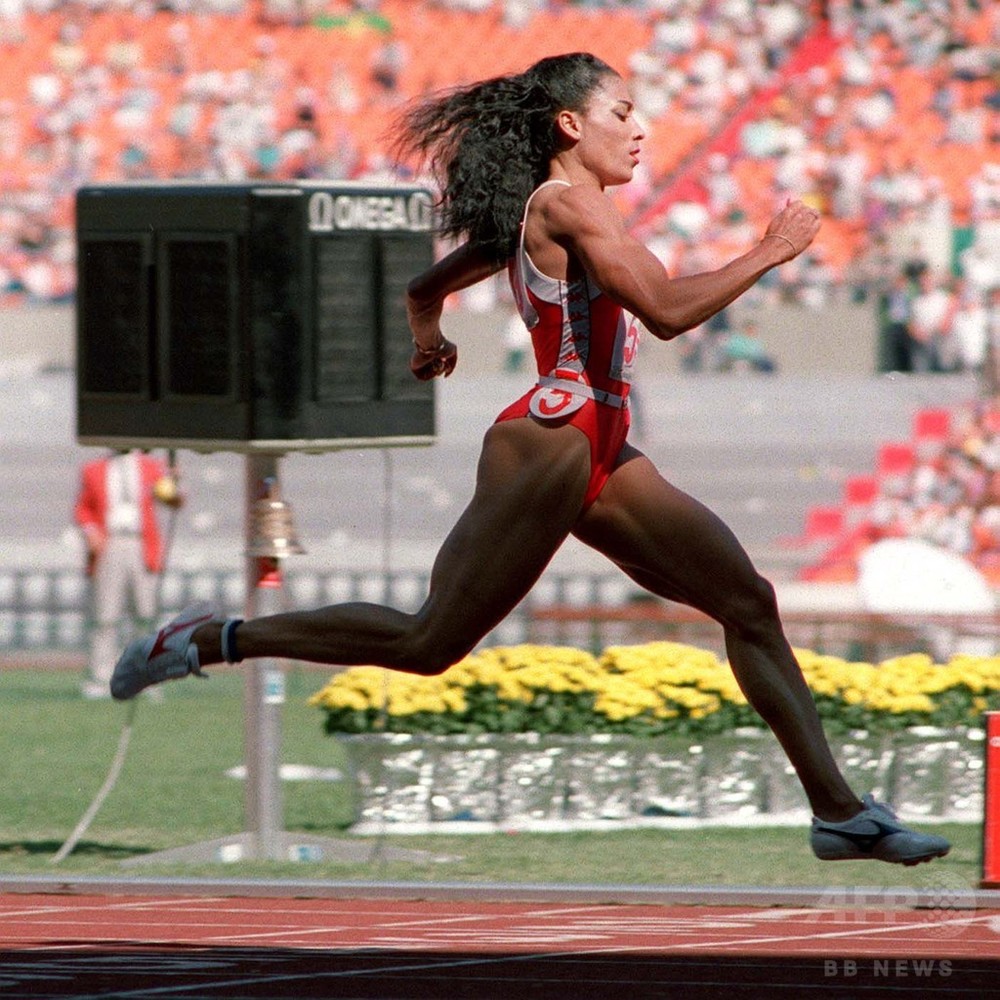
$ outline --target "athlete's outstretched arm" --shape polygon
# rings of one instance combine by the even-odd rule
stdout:
[[[464,289],[500,271],[503,265],[485,257],[473,243],[465,243],[412,279],[407,288],[406,303],[408,319],[414,342],[414,353],[410,363],[411,370],[419,379],[426,380],[442,374],[448,376],[457,364],[457,347],[445,338],[440,328],[440,320],[445,299],[450,294]]]
[[[543,217],[551,238],[576,258],[606,294],[639,317],[654,336],[667,341],[696,326],[723,309],[756,283],[768,270],[797,256],[811,243],[819,227],[818,214],[800,202],[791,202],[773,218],[762,240],[749,251],[715,271],[671,279],[657,258],[638,240],[629,233],[619,212],[599,189],[576,184],[546,202]]]

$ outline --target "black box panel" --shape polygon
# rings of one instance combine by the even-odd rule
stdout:
[[[244,451],[322,450],[364,444],[429,442],[434,436],[434,385],[416,381],[408,370],[411,342],[405,311],[405,284],[432,261],[430,195],[422,189],[317,183],[220,185],[183,183],[84,187],[77,195],[79,290],[77,317],[78,394],[77,432],[80,443],[146,447],[163,446]]]

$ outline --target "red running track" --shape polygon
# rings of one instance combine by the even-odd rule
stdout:
[[[748,906],[626,905],[329,899],[23,894],[0,895],[0,999],[29,998],[176,998],[340,998],[348,1000],[424,1000],[450,998],[524,1000],[679,997],[687,999],[846,997],[868,1000],[933,997],[1000,998],[1000,909],[769,908]]]

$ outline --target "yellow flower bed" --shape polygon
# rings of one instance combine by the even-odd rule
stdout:
[[[420,677],[372,667],[354,667],[336,674],[309,702],[325,711],[327,732],[364,733],[378,731],[445,734],[534,732],[572,734],[603,733],[699,735],[762,724],[738,687],[729,666],[710,652],[679,643],[655,642],[642,645],[608,647],[598,658],[576,648],[529,645],[493,648],[474,653],[438,677]],[[906,655],[875,664],[853,662],[800,649],[795,653],[829,731],[867,730],[881,732],[922,724],[948,727],[978,725],[983,710],[1000,708],[1000,657],[957,656],[946,664],[937,664],[924,654]]]

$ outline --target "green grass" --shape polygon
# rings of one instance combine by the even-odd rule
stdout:
[[[50,861],[100,789],[115,752],[127,709],[118,704],[80,700],[77,677],[59,672],[15,671],[0,675],[0,754],[6,765],[0,788],[0,873],[8,875],[141,875],[402,881],[497,882],[628,885],[974,887],[978,884],[980,827],[975,824],[947,824],[932,828],[953,840],[953,852],[941,861],[911,869],[875,863],[820,864],[810,854],[804,828],[664,830],[451,836],[389,836],[385,845],[422,849],[449,861],[421,864],[377,860],[367,864],[253,862],[123,866],[122,862],[146,853],[227,836],[244,830],[243,784],[224,773],[243,760],[243,679],[235,672],[166,686],[162,703],[139,702],[125,766],[116,785],[75,851],[56,867]],[[347,769],[341,746],[322,732],[322,713],[306,704],[307,696],[322,685],[322,673],[291,671],[282,716],[283,762]],[[350,782],[284,782],[284,829],[348,839],[354,806]]]

